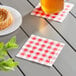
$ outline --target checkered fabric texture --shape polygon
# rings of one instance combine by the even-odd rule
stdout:
[[[64,43],[63,43],[49,39],[43,38],[38,36],[32,35],[31,36],[28,40],[24,45],[20,51],[16,56],[22,58],[35,62],[49,66],[52,66],[57,58],[59,54],[63,48],[64,47]]]
[[[40,3],[39,3],[36,8],[32,11],[31,15],[33,15],[45,18],[57,21],[58,22],[63,22],[64,20],[67,16],[69,12],[69,10],[70,12],[73,7],[75,5],[71,3],[64,3],[64,8],[61,12],[52,14],[46,14],[42,11]]]

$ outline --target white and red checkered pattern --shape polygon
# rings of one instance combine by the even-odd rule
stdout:
[[[46,14],[42,11],[40,3],[39,3],[36,8],[32,11],[31,15],[39,16],[45,18],[53,20],[60,22],[64,22],[63,21],[66,17],[68,14],[70,10],[71,12],[72,7],[73,9],[74,4],[70,3],[64,3],[64,8],[61,12],[52,14]]]
[[[43,38],[38,36],[32,35],[31,36],[28,40],[24,45],[20,51],[16,56],[22,58],[32,61],[42,64],[49,66],[52,66],[57,58],[59,54],[63,48],[64,47],[64,43],[63,43],[49,39]]]

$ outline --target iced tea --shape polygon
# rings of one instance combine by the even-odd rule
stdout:
[[[41,4],[41,6],[44,12],[49,14],[52,13],[57,13],[61,11],[62,9],[63,11],[64,5],[64,0],[40,0]]]

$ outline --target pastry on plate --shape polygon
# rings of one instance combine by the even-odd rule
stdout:
[[[4,8],[0,8],[0,30],[6,29],[8,27],[12,24],[13,20],[13,19],[12,15],[10,11]]]

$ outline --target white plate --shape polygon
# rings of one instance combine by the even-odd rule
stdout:
[[[11,12],[13,16],[14,20],[12,24],[11,23],[11,27],[10,25],[9,27],[5,29],[0,31],[0,36],[6,35],[11,33],[18,29],[22,22],[22,17],[20,13],[15,9],[11,7],[2,5],[0,5],[0,8],[5,8]]]

